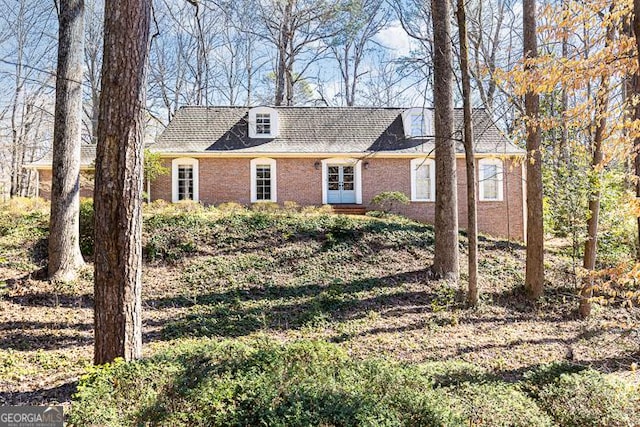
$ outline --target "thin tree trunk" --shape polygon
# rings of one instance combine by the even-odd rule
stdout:
[[[593,187],[588,204],[590,216],[587,222],[587,239],[585,243],[583,266],[586,270],[591,271],[595,269],[597,250],[598,224],[599,218],[601,192],[599,188],[599,182],[595,182]],[[597,170],[603,160],[602,144],[603,138],[604,126],[606,126],[606,120],[603,116],[600,120],[597,126],[594,139],[594,148],[592,162],[592,173],[599,174]],[[587,276],[584,280],[580,294],[579,305],[579,315],[584,318],[589,316],[591,312],[592,304],[590,300],[593,294],[593,279]]]
[[[453,137],[453,84],[452,53],[450,23],[450,6],[448,0],[431,0],[434,41],[433,57],[434,71],[435,143],[436,180],[435,233],[435,255],[432,269],[435,276],[445,278],[457,282],[459,275],[458,248],[458,222],[455,144]]]
[[[291,40],[289,24],[289,20],[291,16],[292,8],[292,0],[286,0],[286,2],[279,34],[278,59],[276,74],[276,82],[275,105],[278,106],[282,106],[285,98],[285,93],[287,61],[287,53],[289,44]]]
[[[82,96],[84,25],[84,0],[62,0],[60,3],[58,57],[56,84],[56,99],[53,150],[51,196],[50,231],[48,245],[48,273],[50,278],[59,280],[68,281],[76,278],[78,269],[84,264],[79,245],[79,185],[82,114]]]
[[[590,216],[587,222],[587,239],[585,243],[583,266],[586,270],[591,271],[595,269],[597,253],[597,242],[601,192],[600,185],[600,170],[604,158],[603,151],[604,134],[607,124],[606,113],[609,102],[609,90],[610,78],[606,70],[601,79],[600,87],[596,96],[596,114],[597,122],[594,137],[591,170],[595,177],[588,205]],[[590,315],[592,306],[591,299],[593,292],[593,281],[592,277],[585,277],[580,294],[579,305],[579,315],[584,318]],[[612,43],[615,34],[613,25],[608,25],[605,42],[605,49]]]
[[[477,187],[475,167],[474,142],[472,119],[471,92],[471,83],[470,79],[466,17],[464,0],[457,0],[457,17],[459,33],[460,51],[460,63],[462,82],[464,125],[464,140],[467,186],[467,211],[468,259],[468,287],[466,300],[469,307],[475,307],[478,302],[478,249],[476,192]]]
[[[140,357],[142,344],[141,331],[141,205],[143,158],[143,121],[142,108],[144,104],[145,70],[149,48],[149,29],[151,0],[121,0],[105,8],[105,27],[100,114],[96,163],[95,198],[95,317],[95,343],[94,360],[97,365],[109,362],[118,357],[130,360]]]
[[[634,16],[633,25],[635,38],[636,42],[638,63],[640,67],[640,0],[634,0]],[[636,184],[636,197],[640,199],[640,137],[636,137],[634,141],[634,147],[635,157],[634,164],[635,174],[637,179]],[[640,71],[639,69],[634,77],[634,91],[636,96],[640,96]],[[640,261],[640,217],[638,217],[637,222],[638,246],[638,250],[636,256],[637,260]],[[634,120],[640,120],[640,104],[636,104],[634,110]]]
[[[535,301],[542,296],[544,284],[544,236],[542,194],[542,166],[540,146],[540,127],[538,123],[539,113],[539,95],[529,90],[525,95],[525,108],[528,119],[527,126],[527,145],[526,167],[527,179],[526,183],[527,199],[527,240],[525,288],[530,298]],[[536,0],[523,0],[523,37],[524,58],[528,59],[537,57],[536,20]],[[525,67],[530,68],[530,64]]]

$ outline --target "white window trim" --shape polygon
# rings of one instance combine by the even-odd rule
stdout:
[[[431,202],[435,201],[435,163],[434,159],[428,158],[417,158],[411,160],[410,164],[411,184],[411,201],[416,202]],[[432,197],[429,199],[419,199],[417,196],[417,175],[416,177],[417,168],[422,165],[429,165],[430,177],[430,193]]]
[[[278,113],[276,109],[268,107],[256,107],[249,110],[248,115],[248,126],[249,138],[264,139],[274,138],[278,136],[279,132],[279,126]],[[270,134],[258,134],[256,127],[256,114],[270,114]]]
[[[502,160],[494,158],[483,158],[478,161],[478,179],[479,197],[479,201],[503,201],[504,196],[503,192],[504,188],[504,171],[503,164]],[[489,198],[485,197],[483,184],[482,167],[485,165],[497,165],[497,177],[499,181],[497,198]]]
[[[433,110],[429,109],[415,107],[405,110],[402,114],[404,133],[406,137],[433,137],[434,133],[434,123]],[[424,117],[423,128],[423,132],[419,135],[412,135],[412,117],[415,115],[420,115]]]
[[[199,163],[198,159],[192,158],[177,158],[172,160],[172,202],[174,203],[178,202],[178,170],[179,166],[184,166],[189,165],[193,166],[193,201],[198,202],[199,200]]]
[[[251,179],[251,203],[270,202],[277,202],[277,173],[276,160],[269,158],[255,158],[250,161],[251,175],[250,173]],[[267,200],[257,200],[257,165],[269,165],[271,169],[271,199]]]
[[[354,166],[354,173],[356,204],[362,204],[362,160],[351,158],[330,158],[321,160],[322,166],[322,204],[327,204],[328,198],[328,165],[339,165]]]

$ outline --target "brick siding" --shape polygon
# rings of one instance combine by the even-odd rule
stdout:
[[[483,233],[520,240],[524,239],[523,202],[523,180],[521,163],[511,159],[504,162],[503,201],[478,201],[478,229]],[[200,158],[199,163],[199,201],[206,205],[228,202],[237,202],[245,205],[250,203],[250,158]],[[294,201],[303,206],[322,204],[322,168],[316,169],[314,165],[320,158],[277,158],[277,199],[280,204],[286,201]],[[399,191],[411,197],[411,177],[410,158],[372,158],[367,160],[369,166],[362,169],[362,202],[365,207],[373,208],[370,204],[372,197],[384,191]],[[408,206],[398,206],[398,212],[414,219],[432,223],[434,219],[435,202],[411,202]],[[466,185],[465,162],[463,158],[457,158],[458,184],[458,207],[460,228],[466,228],[467,207],[466,202]],[[163,199],[171,202],[171,173],[160,177],[151,184],[152,200]],[[40,195],[48,199],[51,177],[51,171],[40,170]],[[163,159],[164,166],[171,168],[171,159]],[[91,196],[91,191],[84,187],[81,194]]]

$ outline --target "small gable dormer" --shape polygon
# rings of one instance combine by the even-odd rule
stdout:
[[[268,107],[262,106],[250,109],[248,115],[249,137],[252,138],[263,138],[268,139],[277,137],[279,130],[278,110]]]
[[[405,110],[402,114],[402,118],[405,137],[418,138],[431,137],[434,135],[433,124],[433,111],[430,109],[416,107]]]

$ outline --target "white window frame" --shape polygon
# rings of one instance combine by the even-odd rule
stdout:
[[[479,201],[503,201],[504,197],[504,169],[502,160],[495,158],[483,158],[478,161],[478,179],[479,197]],[[486,165],[495,165],[497,170],[496,177],[498,184],[497,198],[487,198],[485,195],[484,182],[486,178],[482,167]]]
[[[266,107],[256,107],[249,110],[248,115],[248,129],[250,138],[262,139],[273,138],[277,137],[279,133],[279,127],[278,112],[274,108]],[[257,114],[268,114],[270,117],[270,133],[257,133]]]
[[[179,201],[178,196],[178,171],[180,166],[193,166],[193,202],[199,202],[199,163],[198,159],[192,158],[177,158],[172,160],[172,202],[175,203]]]
[[[433,137],[434,133],[433,110],[422,108],[411,108],[406,110],[402,113],[402,117],[404,132],[406,137],[423,138]],[[423,117],[422,130],[418,135],[413,132],[413,119],[418,116]]]
[[[255,158],[250,161],[251,177],[250,186],[251,184],[251,203],[270,202],[277,202],[277,163],[275,159],[269,158]],[[270,166],[271,184],[271,198],[268,200],[257,200],[257,166],[267,165]]]
[[[416,158],[411,160],[410,164],[411,184],[411,201],[416,202],[431,202],[435,201],[435,163],[434,159],[430,158]],[[419,199],[417,196],[418,193],[417,188],[417,171],[418,167],[424,165],[429,165],[430,190],[431,198],[425,199]]]

